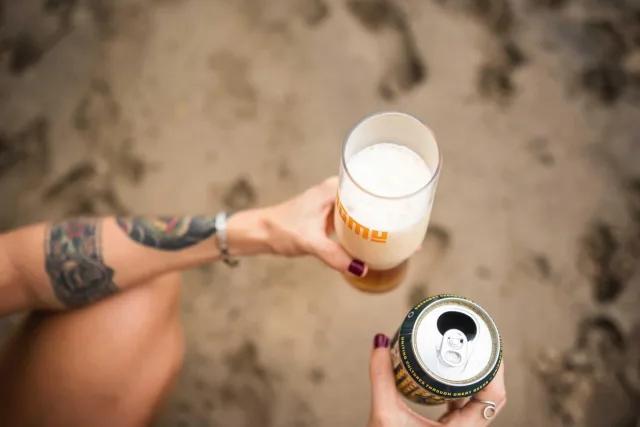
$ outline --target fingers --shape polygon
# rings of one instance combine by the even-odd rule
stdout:
[[[374,337],[373,348],[370,359],[370,372],[372,403],[369,425],[389,427],[410,426],[441,427],[441,425],[414,412],[400,399],[396,386],[389,348],[390,339],[382,334],[378,334]]]
[[[332,211],[336,194],[338,182],[338,176],[331,176],[310,191],[318,191],[323,199],[324,234],[315,236],[311,241],[309,250],[321,260],[330,267],[342,273],[349,273],[358,277],[364,277],[369,269],[364,262],[353,258],[337,243],[328,237],[333,230],[333,218]]]
[[[504,361],[498,371],[495,377],[485,388],[475,395],[476,398],[482,400],[490,400],[496,403],[497,406],[504,405],[506,402],[506,390],[504,380]]]
[[[390,342],[389,338],[382,334],[377,334],[374,338],[374,348],[371,355],[370,362],[370,376],[372,391],[372,412],[384,412],[390,409],[395,409],[394,404],[397,394],[389,349]]]
[[[335,197],[339,180],[337,176],[331,176],[323,181],[320,185],[320,187],[324,193],[333,197]]]
[[[364,277],[369,269],[364,262],[353,258],[337,243],[324,236],[320,237],[312,243],[312,250],[317,257],[330,267],[340,272],[349,273],[358,277]]]
[[[446,424],[449,419],[456,414],[460,412],[460,409],[464,407],[469,400],[469,398],[456,399],[458,400],[449,401],[447,404],[447,411],[443,414],[441,416],[438,421],[441,423]]]
[[[319,195],[323,205],[326,204],[333,204],[337,193],[338,183],[338,176],[333,176],[326,179],[319,184],[309,189],[309,191],[313,192]]]
[[[465,406],[469,399],[467,398],[462,398],[464,399],[459,399],[448,402],[447,406],[449,411],[452,411],[463,408]]]
[[[486,426],[491,423],[506,404],[506,391],[504,381],[504,362],[495,377],[487,386],[466,403],[466,405],[446,420],[451,422],[451,425],[474,426]],[[488,420],[484,418],[483,413],[488,405],[477,400],[490,401],[496,403],[495,412]],[[486,414],[490,416],[493,411],[489,409]]]
[[[333,234],[335,231],[334,214],[335,206],[333,202],[332,203],[324,209],[326,210],[325,217],[325,235],[329,236]]]

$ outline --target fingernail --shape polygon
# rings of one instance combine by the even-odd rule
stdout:
[[[379,333],[377,334],[376,334],[373,341],[373,345],[374,349],[376,349],[382,347],[386,348],[389,347],[390,342],[389,338],[386,335]]]
[[[352,274],[358,277],[362,277],[365,275],[366,271],[366,265],[362,261],[355,259],[349,264],[348,271]]]

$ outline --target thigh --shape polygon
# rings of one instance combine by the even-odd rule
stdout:
[[[184,343],[179,311],[180,275],[170,274],[81,309],[57,313],[32,313],[0,354],[0,419],[8,426],[134,426],[147,425],[167,394],[180,368],[184,350]]]

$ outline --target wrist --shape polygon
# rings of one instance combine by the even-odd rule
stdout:
[[[227,235],[229,251],[232,256],[242,256],[253,255],[272,252],[270,245],[268,220],[268,216],[265,209],[253,209],[234,213],[227,221]]]

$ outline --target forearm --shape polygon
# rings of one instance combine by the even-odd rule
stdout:
[[[215,229],[212,216],[190,217],[110,217],[94,219],[80,218],[52,224],[39,224],[23,228],[1,236],[0,271],[5,275],[0,280],[0,315],[15,311],[36,308],[69,308],[88,304],[167,272],[185,269],[216,260],[219,254],[215,240]],[[268,233],[264,209],[237,213],[228,220],[228,236],[231,252],[235,255],[247,255],[270,252]]]
[[[182,270],[217,260],[220,254],[215,239],[216,230],[213,225],[213,216],[199,216],[197,217],[177,217],[165,219],[145,217],[121,218],[106,218],[103,223],[103,252],[105,261],[116,273],[115,279],[119,287],[125,288],[135,285],[152,277],[172,271]],[[231,253],[235,256],[244,256],[270,252],[267,222],[264,208],[236,213],[228,219],[228,241]]]

